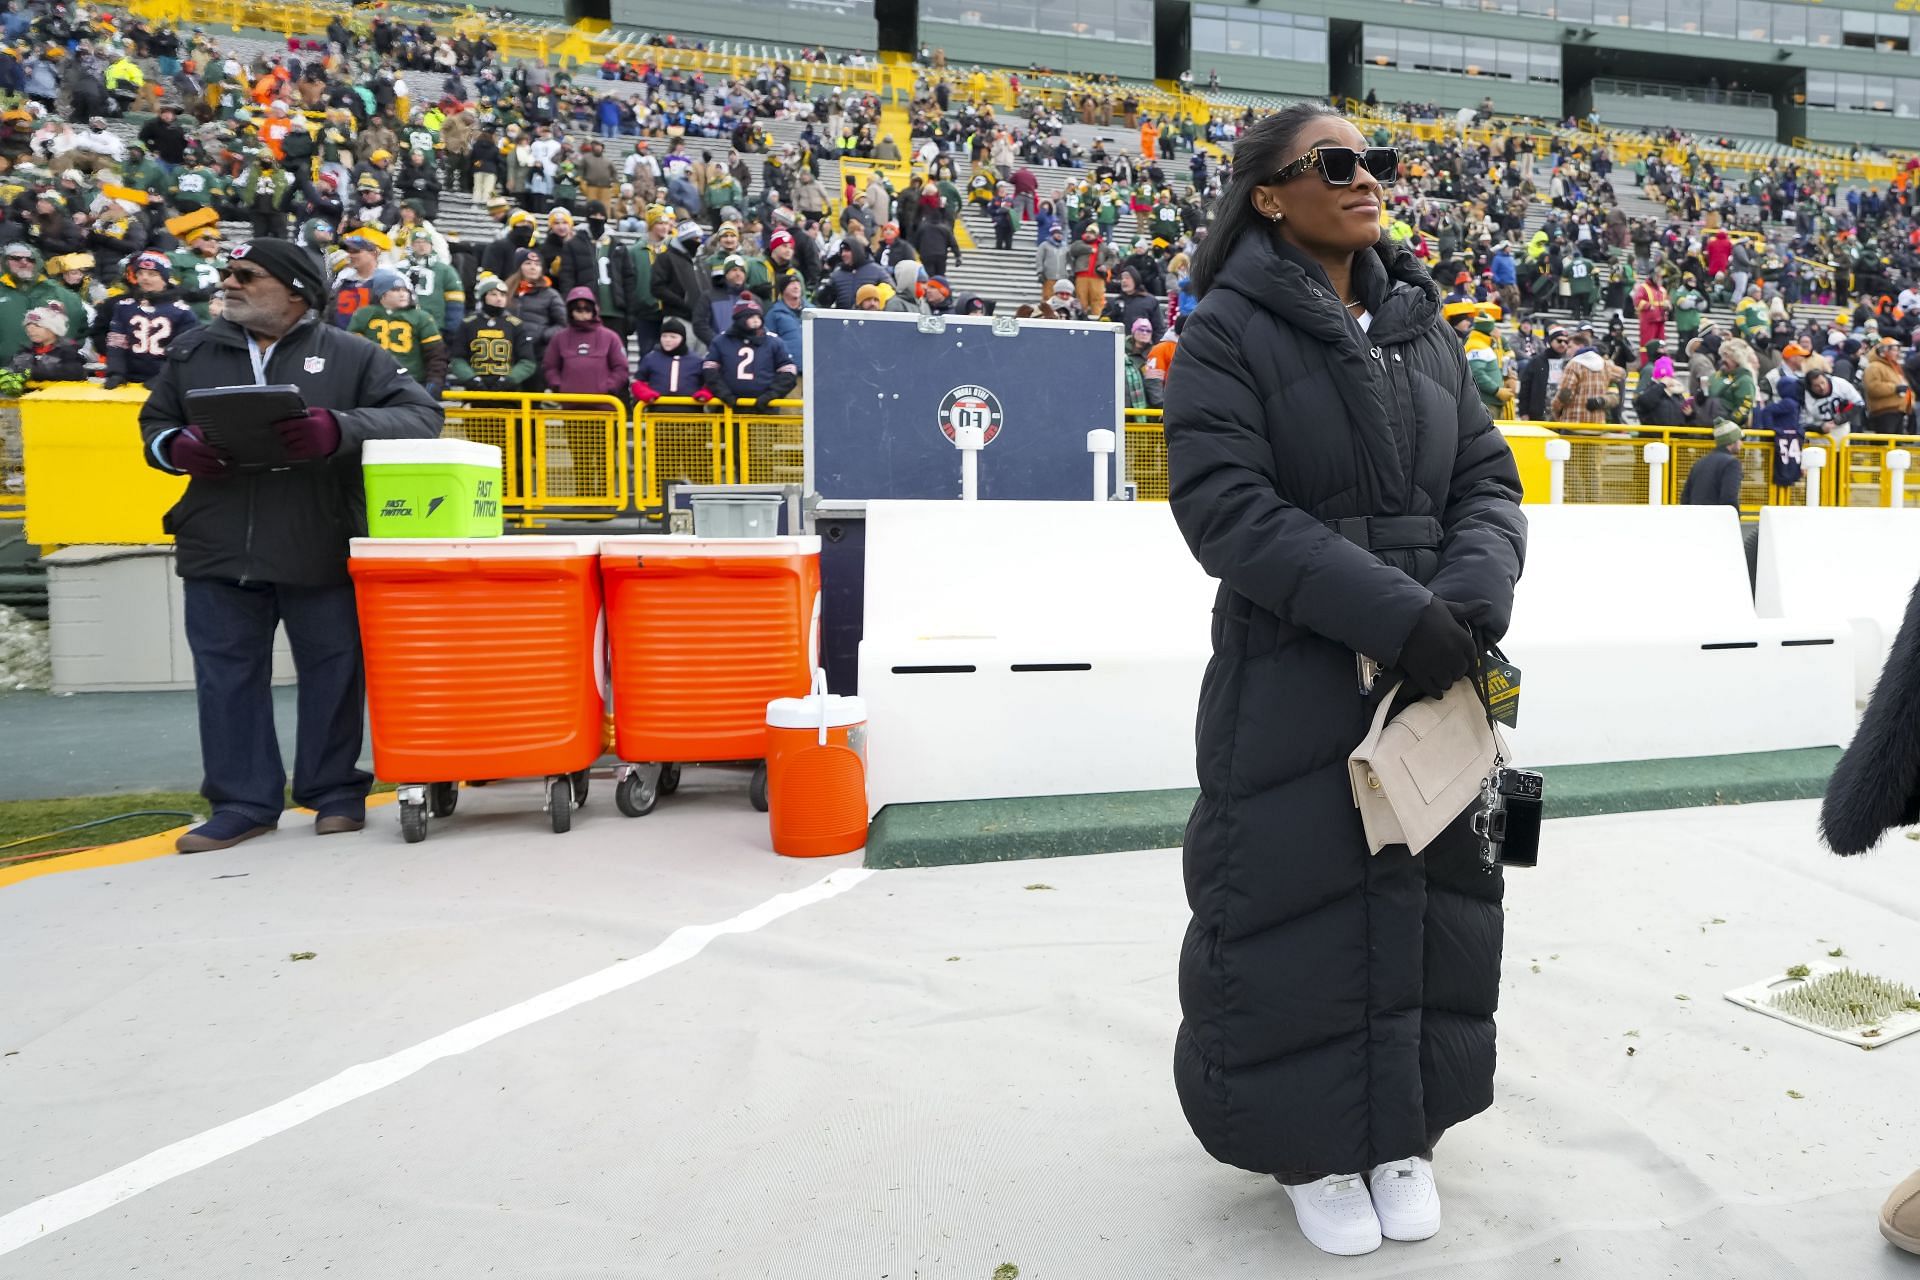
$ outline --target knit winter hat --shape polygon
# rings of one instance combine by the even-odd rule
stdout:
[[[1742,429],[1737,423],[1722,419],[1715,422],[1713,429],[1713,439],[1716,448],[1724,448],[1727,444],[1739,440],[1742,435]]]
[[[52,334],[56,340],[67,337],[69,326],[68,316],[62,308],[55,306],[43,306],[29,309],[23,317],[23,325],[37,325]]]
[[[376,302],[382,299],[387,292],[396,288],[404,288],[411,292],[411,284],[398,272],[387,268],[383,268],[374,272],[368,282],[369,293]]]
[[[505,283],[498,277],[490,273],[482,273],[476,278],[475,287],[475,297],[483,301],[488,294],[496,291],[509,292]]]
[[[289,241],[273,238],[260,238],[237,247],[230,253],[230,261],[248,261],[261,268],[303,296],[311,306],[319,307],[325,300],[324,276],[322,267],[312,254]]]

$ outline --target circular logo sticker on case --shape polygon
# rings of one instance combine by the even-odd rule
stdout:
[[[951,389],[943,399],[939,411],[940,429],[950,442],[956,439],[957,429],[965,427],[980,427],[984,444],[991,444],[1003,426],[1003,408],[997,397],[985,387],[969,384]]]

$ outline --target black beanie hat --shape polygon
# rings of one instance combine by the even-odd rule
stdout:
[[[325,302],[324,269],[314,255],[288,241],[263,237],[237,247],[230,254],[230,260],[251,262],[275,277],[303,296],[311,306],[319,307]]]

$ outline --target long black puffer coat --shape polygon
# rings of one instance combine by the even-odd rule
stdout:
[[[1492,638],[1505,634],[1526,540],[1516,463],[1480,402],[1458,341],[1441,323],[1437,290],[1410,252],[1385,240],[1355,259],[1354,286],[1374,320],[1363,333],[1312,261],[1260,230],[1244,234],[1186,327],[1168,379],[1165,421],[1173,514],[1202,567],[1221,581],[1197,723],[1199,798],[1185,834],[1184,873],[1192,917],[1180,960],[1181,1025],[1173,1059],[1179,1096],[1196,1135],[1217,1159],[1258,1172],[1352,1173],[1427,1150],[1429,1137],[1491,1105],[1502,924],[1502,876],[1482,871],[1464,816],[1417,858],[1398,845],[1369,857],[1345,766],[1396,675],[1385,672],[1369,698],[1358,692],[1357,652],[1390,667],[1430,597],[1478,603],[1479,623]],[[1325,522],[1371,516],[1369,527],[1372,552]]]

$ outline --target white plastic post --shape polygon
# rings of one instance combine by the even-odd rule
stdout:
[[[1821,488],[1822,474],[1827,462],[1827,452],[1823,447],[1804,448],[1802,458],[1803,468],[1806,474],[1806,506],[1810,508],[1820,507],[1821,503]]]
[[[1116,433],[1111,429],[1094,429],[1087,432],[1087,447],[1093,458],[1092,468],[1093,482],[1093,501],[1100,502],[1108,501],[1109,493],[1108,477],[1110,461],[1116,447]]]
[[[1645,444],[1643,451],[1643,457],[1649,469],[1649,503],[1655,507],[1664,503],[1664,472],[1670,458],[1670,447],[1661,441]]]
[[[975,501],[978,497],[978,457],[984,446],[984,426],[957,426],[955,430],[955,446],[962,454],[962,501]]]
[[[1549,502],[1556,505],[1564,503],[1565,473],[1566,464],[1570,458],[1571,446],[1569,440],[1557,438],[1545,442],[1544,452],[1549,464]]]
[[[1911,468],[1912,456],[1908,450],[1895,448],[1889,451],[1885,458],[1885,467],[1892,475],[1890,502],[1892,508],[1899,509],[1904,506],[1905,473]]]

